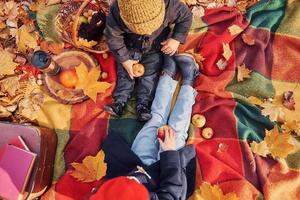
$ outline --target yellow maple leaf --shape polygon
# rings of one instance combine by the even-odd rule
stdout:
[[[228,61],[232,55],[232,52],[228,43],[223,43],[223,54],[222,54],[224,58]]]
[[[203,182],[201,186],[195,190],[193,194],[189,199],[190,200],[238,200],[238,198],[236,194],[234,193],[229,193],[225,195],[224,195],[222,190],[221,189],[218,185],[212,185],[208,183],[204,182]]]
[[[96,156],[89,156],[85,157],[82,163],[74,163],[70,164],[74,167],[74,169],[71,173],[72,176],[80,181],[85,182],[91,182],[99,180],[104,176],[105,176],[107,167],[105,162],[104,161],[105,154],[102,150],[98,152]]]
[[[234,24],[235,25],[230,26],[228,29],[231,35],[235,35],[240,33],[244,30],[239,26]]]
[[[289,143],[290,139],[291,141],[291,136],[289,133],[285,132],[279,133],[277,127],[276,127],[269,131],[266,131],[266,135],[264,139],[268,147],[273,158],[277,158],[277,157],[285,159],[294,149],[295,148],[294,145]]]
[[[17,30],[16,37],[16,43],[20,52],[26,53],[26,51],[29,47],[30,48],[34,49],[39,45],[37,44],[38,36],[35,32],[29,33],[26,26],[24,25]]]
[[[85,95],[89,96],[94,102],[96,102],[96,98],[98,93],[102,93],[106,91],[111,85],[110,83],[106,82],[98,82],[99,77],[101,72],[100,71],[98,68],[94,67],[88,71],[88,69],[84,63],[82,62],[80,65],[75,68],[78,79],[78,81],[76,85],[76,89],[82,89]]]
[[[262,115],[267,116],[269,116],[269,118],[271,121],[275,121],[282,122],[285,120],[285,114],[283,106],[281,105],[274,104],[270,102],[263,102],[265,103],[261,104],[261,107],[263,107],[263,110],[261,111]]]
[[[263,101],[262,101],[258,98],[254,96],[250,96],[247,98],[249,102],[255,105],[259,105],[260,107],[263,103]]]
[[[265,141],[259,142],[261,143],[257,143],[254,141],[250,144],[251,146],[251,148],[252,152],[261,156],[266,157],[268,153],[269,155],[270,151]]]
[[[252,71],[253,70],[249,70],[245,65],[246,64],[241,64],[243,65],[239,65],[238,68],[237,78],[238,82],[240,82],[247,78],[250,78],[251,77],[250,74]]]
[[[86,40],[88,39],[79,38],[78,42],[79,42],[80,45],[90,48],[96,45],[97,43],[97,42],[92,40],[90,41]]]
[[[13,59],[14,55],[5,50],[0,50],[0,75],[9,75],[14,74],[14,70],[18,64],[18,63],[13,62]]]
[[[282,124],[282,129],[287,132],[292,133],[294,132],[295,133],[299,136],[300,136],[300,120],[293,120],[289,121],[284,122],[283,126]]]

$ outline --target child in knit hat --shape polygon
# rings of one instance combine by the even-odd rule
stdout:
[[[121,116],[123,112],[126,102],[131,98],[134,88],[136,93],[138,120],[143,121],[148,121],[152,117],[150,108],[153,100],[163,60],[163,54],[170,55],[175,54],[180,43],[184,43],[192,21],[192,14],[187,6],[179,0],[116,0],[111,7],[110,13],[107,18],[106,25],[105,34],[109,46],[117,61],[117,74],[118,78],[115,90],[113,94],[114,101],[112,104],[105,106],[106,111],[115,116]],[[141,77],[135,77],[133,70],[133,64],[140,63],[144,65],[145,69],[145,74]],[[171,23],[175,25],[169,38],[171,31],[170,27]]]

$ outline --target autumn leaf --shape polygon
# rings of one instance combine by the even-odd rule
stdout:
[[[5,2],[4,7],[4,11],[6,15],[6,18],[9,20],[13,20],[17,17],[18,13],[18,9],[19,5],[15,2],[12,0],[10,1]]]
[[[299,137],[300,135],[300,120],[290,120],[292,121],[288,121],[284,122],[284,123],[281,127],[283,130],[289,133],[296,133]]]
[[[184,3],[189,6],[192,6],[197,4],[197,0],[182,0],[183,2]]]
[[[228,61],[232,55],[232,52],[228,43],[223,43],[223,54],[222,54],[224,58]]]
[[[269,131],[266,131],[265,141],[274,159],[278,157],[283,159],[287,157],[294,149],[295,148],[294,145],[289,143],[289,142],[291,139],[291,135],[286,132],[279,133],[278,128],[276,127]]]
[[[236,35],[242,32],[243,30],[240,26],[233,24],[235,25],[230,26],[228,29],[229,31],[232,36],[235,35]]]
[[[255,43],[255,38],[252,36],[248,34],[244,33],[243,32],[242,37],[243,42],[250,46],[254,45]]]
[[[88,39],[79,38],[78,42],[79,42],[80,45],[90,48],[96,45],[97,43],[97,42],[92,40],[90,41],[86,40]]]
[[[286,91],[285,93],[284,91],[283,98],[283,106],[290,110],[295,110],[295,102],[294,98],[293,93],[292,91]]]
[[[252,77],[250,75],[250,74],[252,71],[253,70],[249,70],[246,66],[245,64],[241,64],[243,65],[239,65],[238,68],[237,78],[238,82],[244,81],[244,79]]]
[[[224,195],[222,190],[221,189],[218,185],[212,185],[208,183],[204,182],[203,182],[201,186],[195,190],[193,194],[189,199],[190,200],[238,200],[238,198],[236,194],[234,193],[228,193],[225,195]]]
[[[37,42],[38,38],[38,36],[35,32],[31,33],[29,33],[26,26],[24,25],[17,30],[16,41],[18,48],[19,51],[25,53],[26,53],[27,49],[29,48],[34,49],[38,46]]]
[[[13,61],[14,55],[5,50],[0,51],[0,75],[9,75],[14,74],[14,70],[18,64]]]
[[[263,100],[262,102],[259,98],[252,96],[251,96],[246,99],[250,100],[248,101],[255,105],[261,106],[263,104]]]
[[[100,70],[94,66],[89,72],[85,64],[82,62],[79,66],[75,68],[77,76],[78,76],[78,81],[76,87],[76,89],[82,89],[85,95],[89,96],[95,103],[96,101],[97,93],[102,93],[106,91],[111,85],[110,83],[104,82],[98,82],[98,80],[100,76]]]
[[[85,157],[82,163],[74,163],[70,164],[74,167],[74,169],[71,173],[72,176],[80,181],[85,182],[91,182],[99,180],[106,174],[106,168],[107,168],[106,164],[104,161],[105,154],[101,149],[95,157],[91,156],[90,156]]]
[[[226,67],[228,63],[227,62],[225,59],[221,58],[222,59],[218,60],[216,64],[219,70],[225,70]]]
[[[271,153],[270,152],[268,147],[265,141],[259,142],[261,143],[257,143],[254,141],[249,145],[251,145],[251,149],[253,153],[257,154],[264,157],[267,157],[267,154]]]
[[[38,0],[35,2],[30,4],[29,9],[32,11],[36,12],[44,8],[45,8],[46,4],[46,0]]]
[[[285,112],[284,114],[283,106],[271,103],[272,102],[265,102],[262,104],[261,105],[262,108],[263,106],[262,115],[267,116],[269,116],[269,119],[272,121],[276,121],[280,122],[284,121],[285,117]]]
[[[64,43],[57,43],[51,42],[49,45],[49,51],[56,55],[62,53],[64,50]]]
[[[10,77],[3,79],[5,80],[0,81],[0,88],[2,92],[6,92],[8,93],[10,97],[14,97],[16,95],[16,91],[20,88],[19,79],[19,77],[17,76],[12,76],[14,77]]]

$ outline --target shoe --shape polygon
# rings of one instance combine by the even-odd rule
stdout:
[[[163,71],[171,77],[174,78],[176,74],[177,71],[177,67],[175,62],[173,56],[164,55],[164,58]]]
[[[137,108],[138,120],[142,122],[145,122],[151,119],[152,117],[151,110],[149,108],[142,104],[138,104],[140,105],[137,105]]]
[[[182,77],[182,85],[188,85],[193,86],[195,79],[199,74],[199,67],[194,58],[189,54],[179,54],[174,56],[174,59],[178,67],[181,71]]]
[[[125,107],[125,103],[122,103],[117,102],[104,106],[104,108],[107,112],[116,117],[120,117],[121,116],[123,112]]]

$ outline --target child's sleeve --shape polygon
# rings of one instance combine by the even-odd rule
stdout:
[[[192,23],[192,13],[188,7],[183,3],[179,0],[171,0],[170,3],[171,8],[169,12],[171,13],[168,13],[172,16],[171,19],[171,23],[175,24],[175,26],[173,30],[172,38],[178,41],[182,44],[185,43],[188,32]]]
[[[151,200],[178,200],[181,198],[183,187],[182,174],[182,170],[180,162],[180,156],[178,151],[165,151],[160,154],[160,182],[158,188],[155,193],[151,193]]]
[[[129,57],[129,53],[124,41],[124,37],[123,35],[124,31],[121,28],[120,23],[119,25],[120,19],[120,17],[116,10],[116,5],[112,5],[110,13],[107,17],[106,22],[106,27],[104,33],[108,44],[110,49],[114,55],[117,60],[121,63],[125,62],[125,61],[130,59]],[[119,22],[118,20],[119,17]]]

